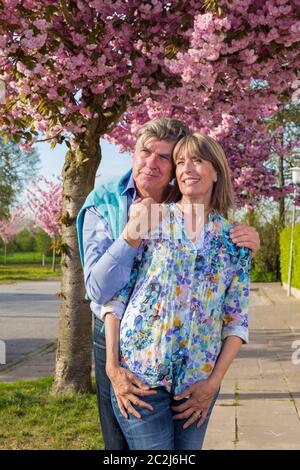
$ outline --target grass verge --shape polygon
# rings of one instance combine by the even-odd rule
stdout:
[[[53,272],[50,267],[44,267],[36,265],[15,264],[11,266],[7,265],[0,265],[0,284],[10,284],[15,282],[24,281],[29,281],[52,280],[59,280],[61,277],[61,271],[60,267],[57,267],[57,271]]]
[[[95,393],[87,394],[72,394],[65,396],[52,396],[50,392],[53,381],[52,376],[32,381],[19,381],[11,383],[0,383],[0,450],[7,450],[98,450],[104,448],[102,437],[100,432],[96,397]]]
[[[34,252],[19,252],[15,253],[7,253],[7,264],[3,265],[3,259],[0,255],[0,284],[8,284],[21,281],[57,280],[61,278],[60,256],[57,257],[56,266],[56,271],[52,272],[52,258],[47,256],[45,260],[46,266],[41,265],[42,258],[40,253]]]

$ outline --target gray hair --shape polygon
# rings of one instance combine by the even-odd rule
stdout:
[[[140,129],[138,134],[136,144],[136,148],[139,144],[143,144],[147,141],[152,138],[159,140],[171,141],[176,143],[182,138],[190,134],[190,131],[187,125],[181,121],[176,119],[166,118],[159,118],[146,122]]]

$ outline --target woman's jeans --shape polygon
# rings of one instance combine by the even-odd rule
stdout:
[[[106,351],[104,325],[98,318],[94,316],[94,352],[95,364],[96,386],[98,406],[100,420],[105,447],[106,450],[128,450],[127,442],[117,421],[112,407],[110,393],[110,382],[106,374],[105,366],[106,364]]]
[[[111,387],[111,396],[114,412],[126,438],[130,450],[200,450],[202,447],[210,415],[218,395],[217,393],[212,403],[205,421],[198,430],[196,426],[199,420],[186,429],[182,429],[183,424],[188,420],[172,420],[175,413],[170,406],[177,406],[185,402],[186,398],[176,402],[167,390],[162,387],[156,388],[157,394],[141,398],[152,405],[154,409],[152,412],[143,408],[137,408],[142,417],[140,420],[128,413],[129,418],[125,419],[121,414],[118,405],[112,386]]]

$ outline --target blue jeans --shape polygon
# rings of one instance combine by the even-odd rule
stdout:
[[[112,407],[110,393],[110,382],[106,374],[105,368],[106,360],[106,353],[105,334],[103,326],[103,322],[94,316],[94,352],[95,364],[96,386],[98,408],[102,432],[106,450],[128,450],[128,446],[125,438],[116,418]]]
[[[205,421],[198,430],[196,426],[198,421],[190,426],[186,429],[181,429],[186,420],[173,420],[173,416],[176,414],[171,407],[184,403],[186,399],[179,401],[175,401],[167,390],[162,387],[156,388],[157,394],[151,396],[143,397],[143,400],[153,405],[154,411],[150,411],[142,408],[137,409],[143,418],[139,419],[130,414],[127,420],[121,415],[115,395],[111,386],[111,396],[114,412],[121,427],[131,450],[200,450],[202,447],[209,419],[214,405],[217,399],[218,392],[214,398]]]

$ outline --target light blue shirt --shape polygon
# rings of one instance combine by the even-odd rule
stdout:
[[[86,210],[84,217],[83,231],[84,267],[84,277],[86,290],[91,302],[90,306],[92,311],[98,318],[102,319],[101,312],[101,306],[106,303],[122,288],[126,285],[129,280],[133,262],[139,250],[132,247],[121,237],[115,240],[107,223],[94,206]],[[131,204],[137,198],[137,194],[132,174],[122,194],[127,197],[127,218]]]

